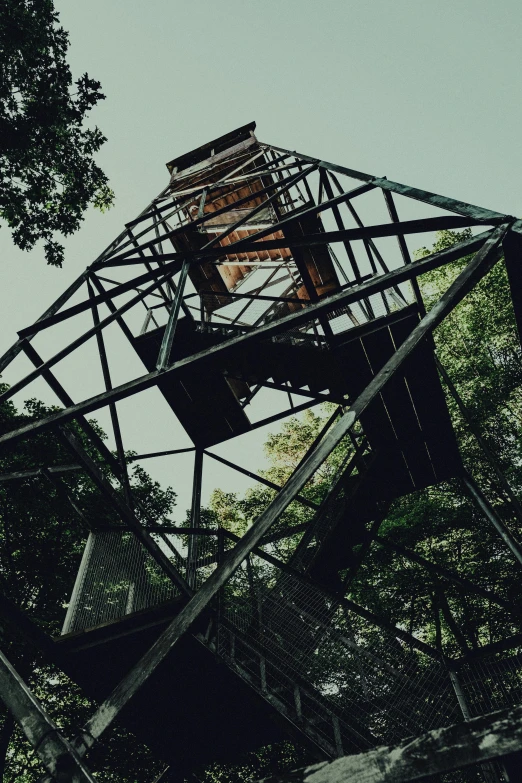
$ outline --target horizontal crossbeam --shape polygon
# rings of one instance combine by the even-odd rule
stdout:
[[[502,757],[522,750],[522,705],[512,709],[499,711],[475,718],[465,723],[432,730],[414,739],[409,739],[397,746],[383,747],[360,754],[343,757],[332,762],[325,762],[284,775],[264,779],[263,783],[365,783],[406,783],[424,779]]]
[[[482,220],[500,219],[507,222],[513,217],[444,196],[432,193],[428,191],[403,185],[387,179],[360,172],[340,165],[321,160],[293,151],[271,145],[266,145],[272,149],[283,154],[293,155],[306,162],[316,164],[319,169],[323,168],[355,179],[365,181],[379,187],[384,188],[400,194],[458,214],[465,215]]]
[[[260,252],[278,249],[319,246],[334,243],[392,237],[409,234],[432,232],[445,229],[452,230],[478,225],[497,225],[501,219],[482,220],[463,216],[446,215],[438,217],[419,219],[397,223],[387,223],[335,231],[329,231],[292,237],[282,236],[271,240],[259,241],[268,233],[272,234],[279,229],[279,224],[272,225],[269,230],[264,230],[232,243],[212,249],[201,249],[192,254],[197,261],[217,259],[221,256],[234,254],[238,252]],[[126,256],[118,256],[107,261],[106,266],[123,266],[143,263],[143,258]],[[167,261],[181,258],[182,254],[173,251],[157,257]]]

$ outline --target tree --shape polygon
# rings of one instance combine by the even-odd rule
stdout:
[[[261,476],[282,487],[290,477],[310,445],[338,406],[331,403],[323,403],[315,412],[307,410],[300,416],[293,416],[284,422],[279,431],[268,435],[264,448],[269,461],[269,468],[259,472]],[[220,489],[215,489],[211,496],[208,509],[202,509],[202,519],[210,526],[218,525],[238,535],[242,535],[274,498],[277,491],[262,485],[256,485],[247,490],[242,499],[235,493],[227,493]],[[308,500],[318,504],[322,501],[347,456],[354,452],[351,444],[345,439],[325,461],[300,494]],[[314,514],[311,508],[294,500],[280,516],[273,528],[273,532],[309,521]],[[274,545],[274,553],[280,556],[292,550],[300,538],[289,537]]]
[[[100,84],[85,74],[75,81],[75,89],[66,56],[69,43],[67,32],[58,25],[58,15],[54,9],[53,0],[5,0],[0,7],[0,216],[11,229],[14,242],[21,249],[30,250],[39,239],[44,241],[47,264],[62,266],[64,250],[54,238],[56,231],[67,237],[78,229],[86,209],[91,204],[103,211],[112,205],[114,197],[106,176],[94,161],[94,155],[106,140],[98,128],[84,128],[87,113],[104,97]]]

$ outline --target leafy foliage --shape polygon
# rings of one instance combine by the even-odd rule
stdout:
[[[260,475],[279,486],[283,486],[289,478],[322,428],[335,410],[336,406],[326,402],[318,414],[308,409],[299,417],[295,415],[284,422],[279,432],[269,434],[264,448],[270,463],[268,470],[260,471]],[[208,509],[205,510],[207,523],[212,526],[219,525],[238,535],[242,535],[275,497],[277,491],[262,485],[257,485],[247,490],[242,499],[235,493],[226,493],[218,488],[212,493]],[[318,504],[323,500],[340,466],[352,450],[351,444],[343,442],[334,451],[303,489],[301,493],[304,498]],[[311,519],[313,512],[310,508],[294,500],[281,516],[273,528],[273,532],[286,529],[291,526],[299,525]],[[288,539],[275,548],[275,553],[281,554],[296,543],[293,539]]]
[[[46,260],[50,265],[61,266],[63,262],[63,247],[53,238],[56,231],[66,236],[78,230],[86,209],[91,204],[103,211],[112,205],[114,197],[106,176],[94,161],[94,155],[106,140],[98,128],[84,128],[87,113],[104,97],[100,83],[85,74],[75,82],[74,93],[71,73],[67,62],[68,34],[59,24],[52,0],[7,0],[0,6],[0,216],[11,229],[14,243],[23,250],[31,249],[39,239],[44,239]]]

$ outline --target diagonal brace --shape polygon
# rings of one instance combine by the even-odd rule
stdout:
[[[0,696],[17,721],[28,740],[48,772],[56,783],[95,783],[95,779],[84,764],[74,747],[66,740],[25,683],[4,655],[0,651]]]

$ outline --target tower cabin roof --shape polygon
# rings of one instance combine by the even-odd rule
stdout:
[[[166,164],[170,174],[183,171],[197,164],[246,140],[251,137],[256,127],[256,122],[251,122],[230,132],[172,160]]]

